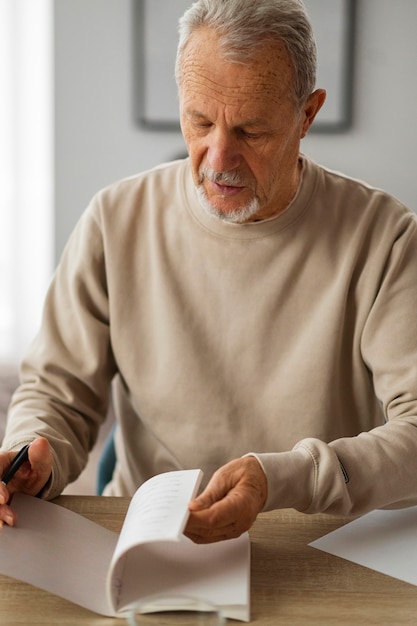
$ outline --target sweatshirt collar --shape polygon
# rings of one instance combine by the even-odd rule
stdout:
[[[231,239],[254,239],[270,235],[278,231],[284,230],[292,226],[304,213],[307,209],[315,186],[316,170],[312,161],[300,153],[301,170],[299,187],[295,196],[287,208],[278,215],[261,221],[244,224],[233,224],[217,219],[206,212],[199,202],[192,175],[189,159],[185,159],[183,181],[186,206],[189,213],[199,224],[203,228],[218,236]]]

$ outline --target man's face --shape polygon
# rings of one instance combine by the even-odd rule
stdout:
[[[190,155],[194,181],[199,190],[199,194],[209,211],[224,219],[241,223],[270,217],[284,210],[296,193],[299,180],[298,160],[300,139],[306,132],[311,121],[307,121],[306,107],[298,108],[291,96],[293,72],[289,56],[285,46],[275,42],[264,44],[244,63],[233,63],[222,58],[215,32],[204,27],[193,35],[184,52],[182,62],[182,74],[179,90],[182,132]]]

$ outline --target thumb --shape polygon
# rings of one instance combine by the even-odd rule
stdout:
[[[47,439],[43,437],[37,437],[30,445],[28,451],[28,463],[23,464],[11,483],[10,494],[18,490],[31,495],[35,495],[41,490],[48,480],[52,470],[53,460],[50,445]]]
[[[213,476],[202,493],[189,503],[189,511],[198,511],[210,508],[215,503],[224,498],[228,491],[228,488],[225,482],[221,479],[220,472],[217,471]]]
[[[28,457],[31,467],[39,472],[48,471],[51,469],[52,463],[52,455],[49,442],[45,437],[38,437],[32,441],[29,447],[28,453]]]
[[[206,489],[202,494],[190,501],[188,507],[190,511],[197,511],[206,509],[210,507],[214,502],[213,498],[208,494],[206,494]]]

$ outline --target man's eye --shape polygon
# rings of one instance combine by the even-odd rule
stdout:
[[[208,123],[197,123],[193,125],[194,131],[196,133],[201,135],[205,135],[210,132],[210,129],[212,125]]]
[[[245,138],[247,139],[254,140],[258,139],[262,137],[262,133],[260,132],[254,132],[246,131],[242,129],[241,131],[241,135]]]
[[[211,127],[212,125],[212,123],[207,121],[200,121],[194,120],[193,123],[194,126],[199,129],[207,129]]]

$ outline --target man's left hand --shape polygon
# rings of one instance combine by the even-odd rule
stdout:
[[[267,498],[267,481],[264,471],[255,457],[247,456],[242,458],[233,460],[216,471],[204,491],[189,504],[190,515],[185,530],[185,534],[196,543],[209,543],[238,537],[249,529],[264,506]]]

